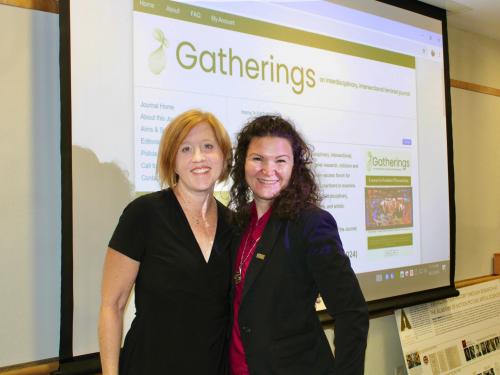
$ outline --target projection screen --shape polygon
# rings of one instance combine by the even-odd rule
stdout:
[[[67,318],[60,332],[71,330],[71,338],[60,345],[71,345],[73,356],[98,352],[96,332],[102,265],[107,243],[124,206],[138,195],[160,189],[155,176],[157,149],[162,129],[176,115],[193,107],[215,113],[233,137],[248,120],[260,114],[280,114],[293,122],[314,150],[315,171],[324,197],[321,205],[337,219],[342,241],[372,311],[453,295],[454,231],[453,176],[448,71],[444,12],[416,2],[398,2],[411,9],[420,9],[423,14],[375,1],[191,1],[141,0],[113,2],[63,0],[61,14],[70,32],[70,92],[70,113],[63,117],[63,126],[70,135],[66,140],[72,159],[62,192],[71,199],[63,206],[72,221],[63,233],[70,247],[62,252],[73,283],[62,295],[74,310],[69,323]],[[216,186],[216,197],[227,202],[229,184]],[[127,322],[133,317],[133,302],[127,309]]]

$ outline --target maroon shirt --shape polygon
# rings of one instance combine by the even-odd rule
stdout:
[[[255,203],[252,203],[251,210],[251,217],[250,222],[243,236],[239,246],[233,272],[234,275],[241,271],[241,281],[235,284],[233,303],[233,323],[231,335],[231,343],[229,351],[229,358],[231,375],[249,375],[247,363],[238,323],[239,312],[245,279],[246,272],[253,256],[259,240],[271,215],[271,208],[258,220]]]

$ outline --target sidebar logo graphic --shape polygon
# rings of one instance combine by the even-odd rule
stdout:
[[[156,28],[153,32],[153,37],[161,44],[158,48],[149,55],[149,68],[153,74],[159,75],[164,69],[166,65],[166,59],[165,50],[168,46],[168,42],[163,33],[160,29]]]
[[[376,152],[368,151],[367,154],[367,163],[366,168],[368,172],[375,171],[396,171],[403,172],[410,168],[410,158],[408,153],[404,153],[400,152],[397,153],[393,152],[386,152],[380,151]]]
[[[373,167],[373,154],[370,152],[368,152],[368,153],[367,170],[371,172],[371,171]]]

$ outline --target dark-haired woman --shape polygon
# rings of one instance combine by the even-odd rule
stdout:
[[[236,211],[236,219],[241,229],[240,241],[235,247],[233,270],[233,319],[229,360],[232,375],[300,375],[363,374],[364,360],[368,327],[368,316],[366,304],[348,258],[344,253],[335,220],[329,213],[319,208],[319,192],[311,168],[312,158],[310,149],[292,125],[279,116],[261,116],[248,123],[238,135],[235,153],[235,165],[232,172],[231,204]],[[335,355],[331,350],[315,310],[315,302],[319,292],[335,325]]]

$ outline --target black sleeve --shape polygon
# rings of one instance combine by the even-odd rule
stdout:
[[[305,231],[307,251],[306,255],[308,265],[329,313],[334,320],[335,373],[347,375],[358,375],[364,373],[364,364],[367,336],[369,323],[367,307],[355,274],[351,267],[349,259],[344,252],[338,231],[337,225],[330,213],[319,209],[314,211],[306,218]]]
[[[146,223],[149,220],[147,216],[148,212],[146,202],[144,199],[138,198],[127,205],[120,217],[117,227],[116,227],[109,243],[109,247],[137,261],[141,261],[145,251],[146,237],[145,233]]]

